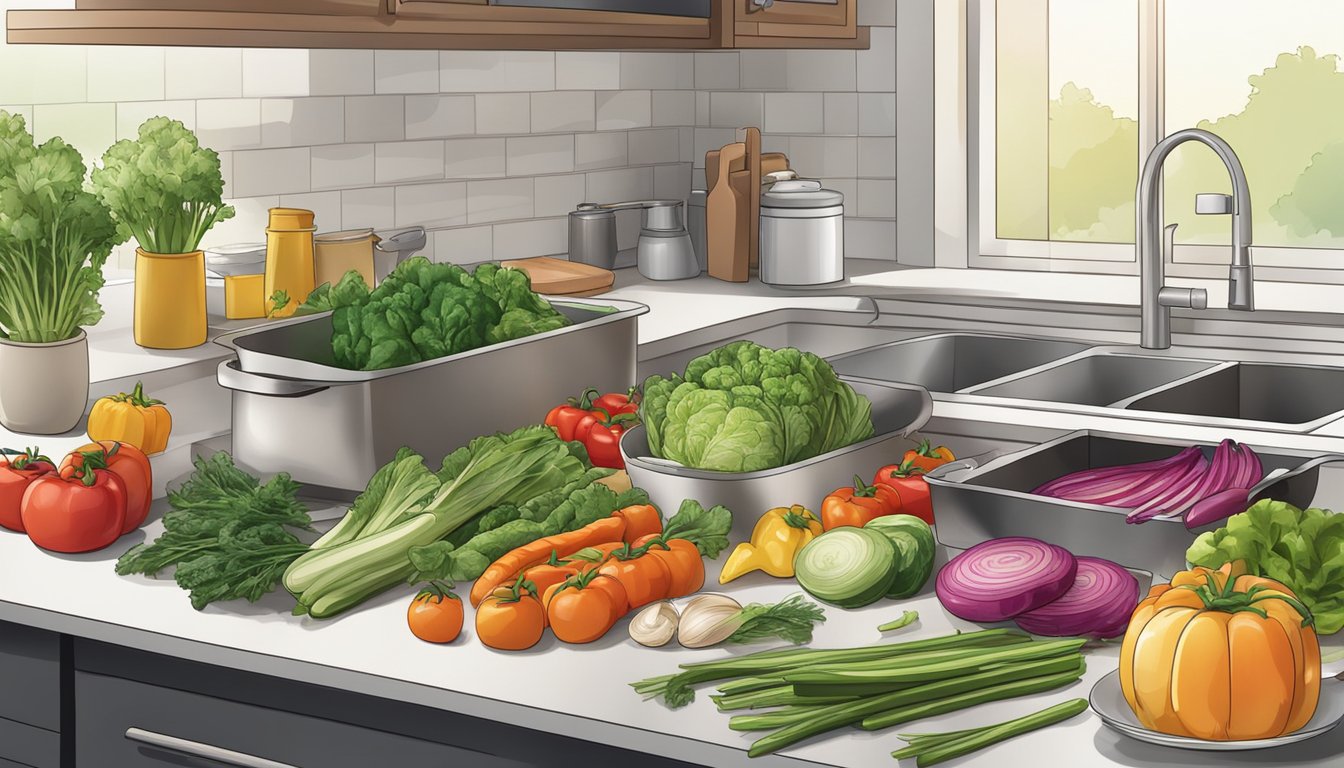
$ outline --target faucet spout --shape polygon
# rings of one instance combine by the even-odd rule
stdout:
[[[1186,129],[1170,135],[1157,144],[1146,160],[1136,192],[1136,244],[1141,280],[1141,347],[1148,349],[1165,349],[1170,347],[1170,311],[1173,301],[1160,299],[1165,287],[1162,213],[1160,205],[1159,185],[1165,160],[1177,146],[1190,141],[1197,141],[1212,149],[1223,162],[1232,180],[1232,249],[1229,273],[1229,308],[1249,311],[1254,309],[1253,292],[1253,271],[1250,252],[1252,233],[1250,192],[1244,169],[1230,145],[1216,134],[1200,129]],[[1193,306],[1176,302],[1175,306]]]

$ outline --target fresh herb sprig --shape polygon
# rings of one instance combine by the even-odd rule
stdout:
[[[163,515],[164,532],[154,542],[138,544],[117,560],[116,573],[123,575],[136,574],[155,575],[169,566],[176,566],[174,577],[180,587],[189,591],[192,606],[200,611],[209,603],[241,598],[254,602],[274,589],[288,565],[308,549],[289,529],[311,530],[311,518],[297,498],[298,484],[282,473],[263,484],[235,466],[227,452],[195,460],[196,470],[188,481],[168,495],[172,509]]]

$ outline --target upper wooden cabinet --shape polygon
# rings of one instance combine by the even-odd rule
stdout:
[[[868,48],[868,28],[856,26],[856,0],[712,0],[695,15],[637,12],[625,9],[660,5],[601,0],[282,0],[76,0],[74,10],[10,10],[7,15],[8,43],[19,43],[318,48],[540,50],[637,50],[763,48]]]

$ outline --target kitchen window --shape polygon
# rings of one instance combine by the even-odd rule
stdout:
[[[1333,0],[974,0],[969,6],[973,148],[970,197],[973,266],[1134,274],[1134,195],[1141,164],[1160,137],[1186,127],[1203,127],[1224,137],[1239,155],[1250,181],[1257,276],[1266,279],[1344,283],[1344,141],[1344,3]],[[1231,217],[1194,215],[1194,195],[1200,192],[1231,192],[1224,166],[1202,145],[1179,147],[1164,166],[1165,223],[1178,225],[1170,275],[1225,278]]]

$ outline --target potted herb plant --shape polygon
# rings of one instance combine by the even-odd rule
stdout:
[[[232,217],[235,209],[223,203],[223,181],[217,152],[200,146],[195,135],[179,121],[154,116],[140,125],[137,139],[118,141],[103,154],[103,167],[92,172],[93,191],[110,209],[120,234],[137,241],[134,331],[136,344],[149,348],[178,349],[200,345],[206,341],[205,261],[199,245],[206,232],[217,223]]]
[[[87,337],[83,327],[95,325],[104,315],[97,295],[103,284],[102,268],[117,240],[117,229],[106,207],[84,187],[86,168],[79,153],[57,137],[37,147],[21,116],[0,111],[0,424],[12,431],[35,434],[60,434],[77,426],[88,400],[89,366]]]

